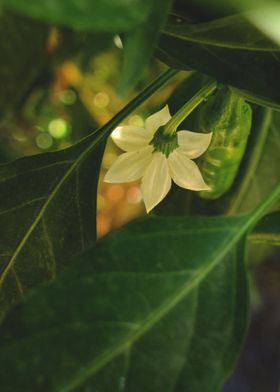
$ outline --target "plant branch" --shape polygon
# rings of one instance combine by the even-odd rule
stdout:
[[[217,81],[211,81],[204,86],[188,101],[175,113],[169,121],[164,127],[164,135],[173,134],[177,128],[186,117],[202,102],[216,89],[217,85]]]

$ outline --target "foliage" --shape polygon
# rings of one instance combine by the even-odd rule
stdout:
[[[0,132],[10,137],[0,151],[0,187],[1,191],[0,214],[0,389],[4,391],[188,391],[220,391],[234,368],[246,335],[250,306],[246,249],[261,244],[279,246],[280,219],[279,214],[280,185],[279,178],[279,47],[275,29],[269,31],[253,16],[250,3],[218,1],[214,6],[205,0],[198,2],[145,0],[115,1],[36,1],[2,0],[1,23],[0,107]],[[100,239],[96,240],[98,185],[102,184],[101,163],[107,138],[116,127],[145,102],[145,114],[149,113],[147,100],[153,95],[159,98],[151,105],[163,107],[167,100],[173,117],[188,106],[187,118],[180,117],[181,129],[205,131],[200,118],[218,94],[206,99],[203,87],[218,82],[218,91],[226,91],[239,102],[252,109],[252,127],[231,180],[215,200],[208,200],[174,186],[172,191],[151,216],[132,222]],[[104,95],[94,94],[100,109],[92,111],[90,91],[100,82],[95,61],[107,51],[108,55],[102,63],[101,78],[106,78],[110,92],[116,79],[125,105],[122,110],[115,96],[114,116],[106,123],[111,113],[104,111]],[[222,149],[241,143],[240,119],[233,110],[231,131],[220,120],[227,110],[217,104],[211,107],[213,118],[222,126],[217,131],[217,139]],[[48,139],[55,143],[52,151],[37,155],[31,137],[35,131],[43,149],[51,150]],[[158,63],[157,57],[173,68],[154,78],[159,68],[167,68]],[[83,72],[92,68],[94,75],[93,87]],[[14,140],[27,140],[27,148],[17,149]],[[113,40],[123,47],[122,56],[111,44]],[[69,136],[71,123],[82,130]],[[96,129],[92,132],[87,131],[93,123]],[[167,93],[158,92],[167,85]]]

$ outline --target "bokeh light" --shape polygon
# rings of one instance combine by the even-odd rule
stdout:
[[[124,199],[125,193],[125,192],[122,186],[118,184],[117,185],[113,185],[109,186],[106,193],[107,193],[107,197],[109,201],[113,203],[117,203]]]
[[[137,204],[141,202],[142,200],[142,195],[140,190],[138,186],[132,186],[128,188],[126,192],[126,199],[128,203],[133,204]]]
[[[103,92],[100,92],[96,94],[94,98],[94,105],[98,108],[102,109],[107,107],[110,101],[110,99],[107,93]]]
[[[73,90],[69,89],[66,89],[60,93],[60,100],[66,105],[71,105],[75,103],[77,99],[77,95],[76,94]]]
[[[50,122],[48,127],[48,131],[53,138],[57,139],[61,139],[65,137],[67,135],[68,131],[68,125],[66,121],[64,119],[60,118],[55,118],[57,119],[54,119]]]
[[[43,149],[48,149],[52,146],[53,142],[53,139],[51,135],[47,133],[40,133],[36,138],[36,143],[39,148],[45,150]]]

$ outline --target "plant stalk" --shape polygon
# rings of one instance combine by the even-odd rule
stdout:
[[[216,89],[217,85],[217,81],[211,81],[204,86],[188,101],[175,113],[169,121],[164,127],[163,134],[167,135],[174,134],[177,128],[186,117],[202,102]]]

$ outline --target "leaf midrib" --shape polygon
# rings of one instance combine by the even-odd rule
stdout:
[[[236,42],[232,42],[234,43],[220,41],[217,39],[210,39],[201,35],[205,34],[205,29],[207,32],[207,26],[210,26],[209,31],[217,28],[221,28],[220,23],[207,22],[205,23],[201,23],[197,25],[184,24],[180,25],[170,23],[166,25],[162,31],[163,34],[177,38],[182,40],[191,42],[196,43],[202,45],[206,45],[213,46],[224,49],[236,49],[245,51],[262,52],[280,52],[280,47],[272,46],[274,47],[264,47],[254,46],[253,44],[245,46],[244,44]],[[264,35],[261,39],[267,39]],[[191,34],[197,35],[202,34],[197,37]],[[254,42],[261,41],[259,39]]]

